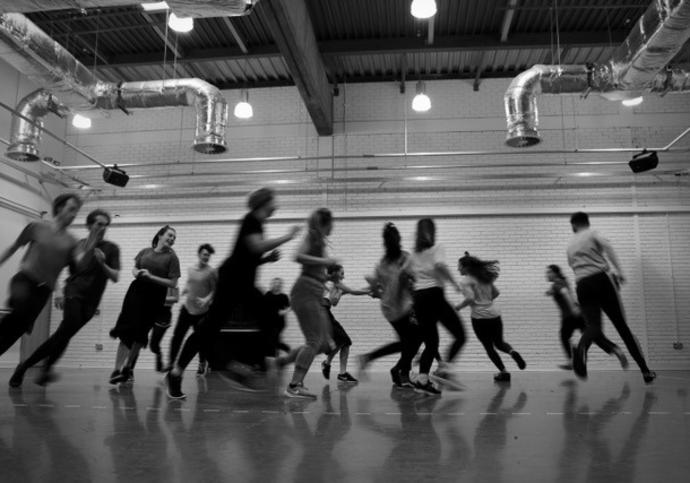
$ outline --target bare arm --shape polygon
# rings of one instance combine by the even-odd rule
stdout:
[[[344,294],[357,295],[368,295],[371,293],[371,289],[360,289],[362,290],[353,289],[341,283],[338,283],[337,286],[341,289]]]
[[[148,269],[139,269],[139,277],[144,277],[152,281],[157,284],[165,286],[171,288],[177,287],[178,277],[170,278],[159,277],[151,274]]]
[[[448,267],[445,263],[436,263],[434,267],[436,271],[441,277],[443,279],[447,281],[454,287],[457,292],[461,292],[461,287],[454,278],[451,273]]]
[[[458,303],[455,307],[458,311],[468,306],[471,306],[475,301],[475,296],[473,288],[467,283],[462,283],[461,290],[464,296],[464,300],[459,304]]]

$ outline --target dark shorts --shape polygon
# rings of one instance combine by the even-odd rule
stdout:
[[[333,338],[335,344],[338,348],[352,346],[352,340],[346,332],[342,325],[334,318],[333,314],[328,310],[332,326]]]

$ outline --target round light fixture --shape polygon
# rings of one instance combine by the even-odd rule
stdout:
[[[194,29],[194,23],[193,18],[189,17],[177,17],[173,12],[169,16],[168,25],[171,29],[177,32],[182,33],[187,33]]]
[[[92,122],[90,118],[83,116],[79,114],[75,114],[73,117],[72,121],[72,125],[77,128],[82,129],[87,129],[91,128]]]
[[[425,83],[422,81],[418,81],[416,87],[416,94],[412,101],[412,109],[417,112],[425,112],[431,109],[431,103],[430,98],[426,95],[425,90]]]
[[[437,12],[437,6],[435,0],[413,0],[411,4],[410,11],[412,15],[416,18],[421,19],[427,19],[434,16]]]
[[[248,93],[246,90],[242,90],[241,95],[241,100],[235,105],[234,112],[235,117],[242,119],[248,119],[253,117],[253,109],[251,105],[248,100]]]

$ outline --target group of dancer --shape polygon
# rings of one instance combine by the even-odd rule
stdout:
[[[172,319],[172,305],[179,300],[180,263],[173,249],[177,231],[167,224],[156,233],[150,246],[140,251],[134,259],[133,278],[123,301],[121,312],[110,336],[120,339],[111,384],[130,382],[140,350],[149,345],[156,356],[156,369],[165,372],[169,398],[185,398],[181,388],[184,371],[197,354],[201,363],[197,372],[203,374],[214,360],[221,329],[239,310],[257,324],[258,336],[251,340],[254,360],[232,363],[222,372],[242,388],[254,390],[257,373],[264,374],[273,366],[295,365],[284,394],[289,397],[316,398],[304,385],[304,379],[317,355],[326,355],[321,367],[324,377],[330,378],[332,360],[339,354],[340,369],[336,379],[345,383],[358,382],[347,370],[351,339],[331,311],[343,294],[379,297],[382,313],[400,339],[358,357],[362,372],[374,359],[400,352],[400,357],[390,371],[394,385],[430,395],[440,395],[442,386],[458,385],[449,368],[467,341],[459,311],[470,306],[473,331],[498,371],[494,378],[498,382],[510,381],[510,375],[497,351],[509,354],[521,371],[527,366],[521,355],[504,340],[501,313],[494,301],[501,294],[494,284],[499,274],[499,261],[484,261],[466,252],[458,261],[459,282],[447,265],[443,246],[436,243],[436,226],[431,218],[418,220],[413,252],[403,250],[399,231],[393,223],[386,223],[383,230],[384,253],[363,289],[351,289],[343,283],[344,269],[326,250],[335,222],[328,208],[319,208],[308,217],[307,230],[294,259],[302,268],[288,298],[282,291],[282,281],[274,278],[271,289],[266,295],[255,286],[258,266],[280,260],[279,247],[297,237],[302,228],[293,225],[283,237],[264,238],[264,225],[277,209],[274,190],[263,187],[248,196],[248,212],[243,219],[231,254],[216,271],[208,264],[215,248],[205,243],[198,248],[198,262],[189,269],[182,295],[185,299],[170,344],[168,363],[164,363],[160,342]],[[19,270],[10,282],[9,312],[0,323],[0,356],[30,329],[49,298],[63,267],[71,269],[61,297],[56,297],[56,305],[63,310],[63,319],[56,331],[36,351],[18,365],[10,379],[11,387],[21,387],[26,370],[44,360],[37,382],[42,386],[57,379],[52,369],[75,334],[94,316],[108,280],[118,282],[120,267],[119,247],[103,237],[112,219],[105,210],[93,210],[86,218],[87,237],[78,241],[67,232],[82,204],[77,194],[62,194],[53,201],[53,222],[31,222],[0,258],[0,266],[22,246],[28,245]],[[559,266],[549,265],[546,278],[552,284],[547,294],[553,297],[561,312],[561,340],[567,360],[561,367],[572,370],[581,378],[587,378],[587,353],[592,342],[617,358],[625,369],[628,363],[621,349],[603,335],[601,313],[602,309],[612,321],[648,384],[655,379],[624,317],[618,290],[624,279],[617,256],[608,240],[590,228],[587,213],[577,212],[570,219],[574,235],[567,249],[568,262],[575,274],[577,303]],[[306,343],[292,350],[279,341],[288,310],[294,311]],[[443,358],[439,352],[439,322],[453,338]],[[464,297],[454,308],[445,298],[444,288],[447,283]],[[410,379],[413,360],[423,344],[417,377]],[[577,346],[571,346],[570,339],[576,329],[583,333]],[[431,374],[434,360],[438,360],[438,368]],[[280,347],[287,353],[276,358]]]

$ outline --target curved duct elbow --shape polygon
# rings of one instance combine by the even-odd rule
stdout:
[[[38,147],[40,141],[44,115],[52,112],[62,117],[69,112],[68,108],[60,103],[50,92],[44,89],[39,89],[24,97],[15,108],[23,117],[12,115],[11,134],[10,142],[6,153],[9,158],[19,161],[36,161],[40,159]]]
[[[193,148],[198,152],[205,154],[215,154],[225,152],[227,148],[225,137],[225,129],[227,124],[228,110],[227,102],[216,87],[200,79],[194,78],[133,82],[125,82],[120,85],[106,84],[100,86],[95,107],[102,109],[129,109],[183,106],[194,106],[196,110],[196,127]]]

